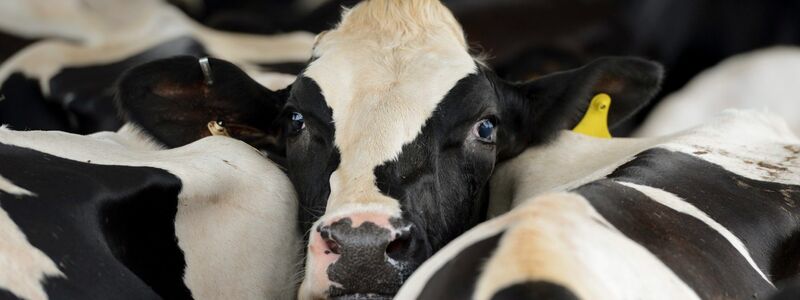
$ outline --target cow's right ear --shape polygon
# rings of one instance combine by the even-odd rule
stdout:
[[[212,58],[202,62],[194,57],[182,56],[152,62],[133,68],[124,75],[118,83],[117,92],[117,106],[126,121],[134,123],[161,143],[170,148],[182,146],[212,134],[223,134],[243,141],[259,149],[268,150],[282,149],[280,122],[275,122],[280,115],[288,95],[288,90],[274,92],[262,86],[251,78],[238,67],[227,61]]]

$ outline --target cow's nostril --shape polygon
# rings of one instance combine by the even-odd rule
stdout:
[[[336,255],[341,254],[340,245],[335,241],[330,239],[326,239],[325,242],[327,248],[329,249],[325,251],[325,254],[331,254],[329,253],[338,254]]]
[[[411,242],[410,233],[407,231],[403,231],[395,235],[395,239],[388,244],[386,250],[386,254],[391,258],[396,260],[400,260],[404,257],[406,253],[409,248]]]

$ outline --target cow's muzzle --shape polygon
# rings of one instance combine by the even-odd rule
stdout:
[[[330,283],[327,296],[334,299],[391,299],[416,266],[413,258],[417,245],[412,237],[413,226],[399,219],[382,214],[361,212],[356,214],[338,218],[330,222],[322,222],[315,227],[310,238],[309,253],[316,266],[315,272],[324,272],[325,274],[314,274],[318,278],[324,276]]]

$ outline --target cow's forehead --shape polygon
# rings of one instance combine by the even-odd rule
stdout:
[[[437,1],[425,0],[375,0],[363,2],[345,14],[342,23],[335,29],[323,35],[315,48],[315,58],[303,75],[314,80],[320,88],[327,104],[332,110],[335,129],[335,143],[341,154],[341,163],[334,177],[341,176],[339,180],[332,178],[332,200],[339,186],[362,186],[356,191],[346,191],[349,196],[354,192],[364,192],[365,185],[374,183],[373,168],[381,164],[397,158],[403,145],[412,142],[443,99],[459,80],[477,71],[477,66],[468,52],[460,26],[449,11]],[[347,181],[354,178],[364,182],[360,184]]]

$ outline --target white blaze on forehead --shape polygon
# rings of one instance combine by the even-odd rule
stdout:
[[[332,110],[336,130],[335,143],[341,154],[340,167],[331,177],[332,194],[328,205],[338,206],[342,200],[356,203],[381,201],[376,189],[373,170],[376,166],[397,158],[404,146],[415,139],[438,105],[459,80],[478,70],[467,49],[462,30],[450,12],[437,0],[373,0],[363,2],[346,13],[340,25],[320,38],[314,51],[318,59],[311,63],[304,74],[318,84],[328,105]],[[385,200],[390,204],[397,201]]]

